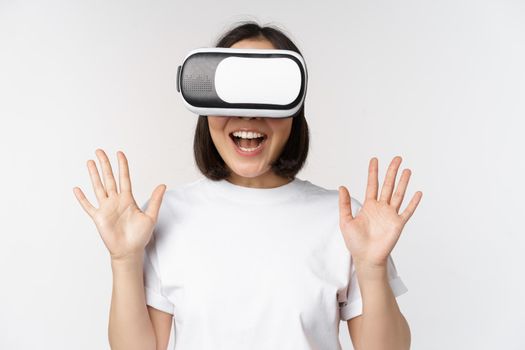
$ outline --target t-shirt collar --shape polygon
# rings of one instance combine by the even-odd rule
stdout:
[[[232,183],[225,179],[219,180],[212,180],[206,177],[205,176],[204,180],[209,189],[214,193],[231,200],[256,203],[268,203],[286,200],[291,198],[302,192],[299,190],[304,181],[296,176],[292,181],[280,186],[272,188],[259,188],[247,187],[235,184]]]

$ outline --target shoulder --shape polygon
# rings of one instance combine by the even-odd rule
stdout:
[[[170,212],[173,207],[176,206],[180,208],[183,204],[188,203],[189,200],[201,191],[205,178],[199,178],[189,182],[183,183],[172,188],[167,188],[163,196],[161,206],[159,210],[159,217],[168,212]],[[140,207],[143,212],[147,207],[151,198],[146,199],[148,200],[143,201]]]
[[[162,199],[155,225],[153,237],[162,245],[165,239],[173,236],[173,228],[182,224],[192,211],[193,210],[196,195],[199,191],[199,189],[202,184],[202,178],[189,182],[181,184],[172,188],[166,189]],[[144,211],[149,204],[150,198],[142,203],[141,210]]]
[[[315,199],[329,203],[332,205],[337,206],[339,205],[339,193],[338,189],[330,189],[313,183],[307,180],[300,180],[302,187],[304,195],[311,199]],[[354,211],[356,211],[362,207],[362,203],[351,195],[351,206]]]
[[[166,190],[165,195],[169,200],[180,199],[187,197],[190,197],[195,194],[201,193],[206,180],[206,178],[202,177],[198,178],[198,179],[175,186],[174,188],[170,188]]]

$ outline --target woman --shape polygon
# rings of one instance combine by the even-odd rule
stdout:
[[[109,339],[113,349],[167,349],[173,318],[175,318],[175,349],[195,349],[341,349],[338,338],[339,321],[346,321],[355,349],[408,349],[410,345],[410,329],[398,307],[395,297],[407,291],[390,256],[404,226],[415,210],[422,196],[418,190],[403,213],[398,214],[411,172],[405,168],[393,197],[394,182],[402,157],[395,157],[389,166],[379,199],[377,182],[378,162],[375,157],[370,160],[366,197],[363,205],[351,197],[346,187],[340,186],[338,191],[325,189],[295,176],[305,162],[308,150],[308,130],[303,107],[297,115],[287,118],[199,116],[194,142],[196,164],[205,177],[165,193],[166,185],[158,185],[149,201],[139,208],[132,195],[127,160],[122,152],[118,152],[120,193],[118,192],[109,160],[101,149],[96,151],[104,176],[103,186],[94,161],[88,160],[89,172],[100,207],[95,209],[77,186],[73,191],[81,205],[94,221],[111,257],[113,276],[113,289],[109,326]],[[274,28],[245,23],[229,31],[217,43],[217,47],[299,50],[286,35]]]

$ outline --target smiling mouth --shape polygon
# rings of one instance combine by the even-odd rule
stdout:
[[[256,148],[264,142],[268,137],[267,135],[261,137],[250,139],[245,139],[240,137],[234,136],[231,132],[229,135],[230,137],[237,146],[245,148]]]

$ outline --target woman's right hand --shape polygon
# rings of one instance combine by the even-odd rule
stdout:
[[[142,212],[133,198],[127,160],[123,152],[117,152],[119,171],[119,183],[120,193],[118,193],[110,162],[103,150],[97,148],[95,152],[101,164],[105,187],[101,181],[97,167],[93,160],[88,160],[87,164],[94,191],[100,207],[96,209],[87,199],[79,187],[74,187],[73,192],[85,211],[93,220],[105,245],[109,251],[112,260],[123,260],[140,256],[143,252],[152,235],[166,186],[162,185],[157,186],[153,192],[146,210]]]

